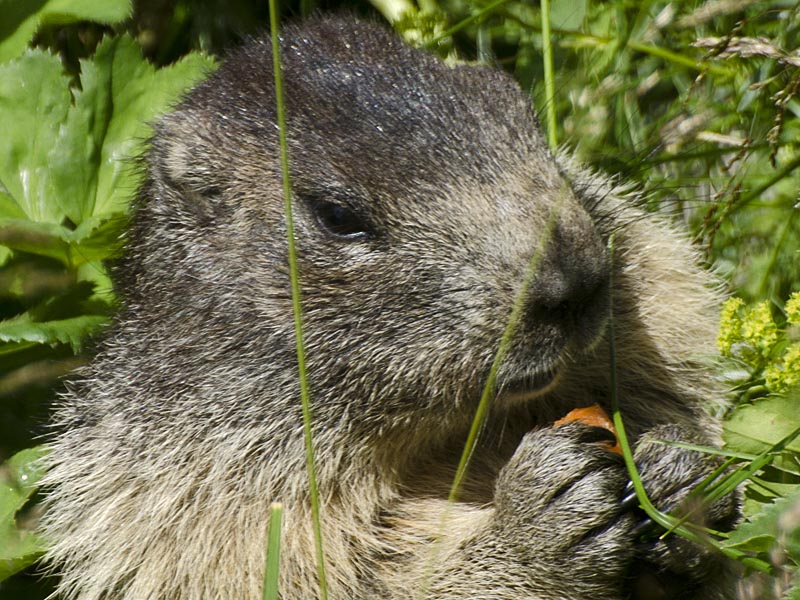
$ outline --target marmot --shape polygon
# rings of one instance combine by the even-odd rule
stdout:
[[[642,475],[657,505],[670,510],[716,466],[706,455],[641,441],[653,437],[714,443],[718,429],[702,408],[722,397],[706,362],[713,352],[717,293],[686,239],[667,223],[637,208],[637,196],[550,153],[528,99],[509,76],[487,67],[448,64],[404,44],[381,26],[339,15],[286,28],[282,42],[290,159],[329,598],[334,599],[494,599],[583,600],[655,598],[662,582],[671,598],[724,599],[731,583],[723,561],[675,535],[645,544],[635,536],[643,517],[622,503],[628,478],[619,457],[599,445],[603,431],[576,423],[552,428],[551,422],[576,406],[609,405],[608,298],[612,279],[619,397]],[[44,530],[64,598],[149,600],[253,599],[260,598],[270,503],[285,505],[280,586],[283,599],[318,597],[289,280],[270,44],[263,38],[246,44],[157,124],[147,159],[148,171],[117,283],[124,306],[92,364],[74,381],[56,409]],[[446,494],[515,297],[524,293],[524,312],[497,375],[496,396],[458,501],[448,508]],[[736,519],[736,500],[730,496],[709,507],[707,521],[722,526]],[[536,275],[523,290],[527,267],[543,243]],[[612,261],[607,254],[610,233],[617,239]]]

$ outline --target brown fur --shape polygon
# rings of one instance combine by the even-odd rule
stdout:
[[[679,577],[685,598],[721,598],[727,594],[720,562],[678,538],[637,549],[632,531],[641,516],[618,508],[627,478],[621,463],[595,443],[598,433],[579,424],[556,429],[545,426],[575,406],[609,402],[609,359],[605,328],[610,267],[605,245],[612,231],[616,237],[613,271],[619,393],[630,435],[714,442],[717,429],[703,409],[722,398],[706,364],[713,351],[717,298],[686,239],[664,221],[637,209],[637,195],[548,152],[526,98],[508,76],[483,67],[448,67],[426,54],[406,47],[378,26],[330,17],[287,31],[283,44],[290,153],[323,531],[331,598],[452,598],[621,599],[640,565]],[[278,500],[286,506],[280,588],[284,598],[314,598],[318,593],[298,390],[269,45],[263,40],[250,42],[158,125],[148,158],[149,171],[119,281],[124,307],[101,350],[60,403],[51,457],[49,508],[43,531],[52,544],[49,560],[63,575],[61,591],[66,598],[151,600],[260,597],[269,505]],[[460,451],[515,297],[525,292],[525,312],[498,373],[498,392],[459,501],[448,506],[446,498]],[[660,506],[671,509],[714,465],[696,453],[640,443],[638,463]],[[328,201],[350,210],[350,238],[331,230]],[[736,505],[727,498],[709,509],[710,520],[732,519]],[[528,289],[520,291],[529,264],[543,247],[536,276]],[[551,239],[542,236],[553,205],[561,207]]]

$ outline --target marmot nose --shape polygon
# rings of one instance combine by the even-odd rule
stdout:
[[[601,322],[608,304],[608,288],[610,268],[605,246],[586,215],[563,220],[554,230],[545,248],[529,293],[526,319],[534,323],[555,323],[580,330],[594,327]]]

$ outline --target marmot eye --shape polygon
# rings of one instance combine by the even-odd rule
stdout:
[[[345,206],[331,202],[321,200],[313,203],[312,209],[320,226],[329,233],[337,237],[348,239],[358,239],[367,236],[369,232],[369,226],[352,210]]]

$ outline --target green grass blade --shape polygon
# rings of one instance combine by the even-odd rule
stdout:
[[[302,311],[301,298],[292,212],[291,187],[289,173],[284,100],[278,29],[277,0],[270,0],[269,5],[277,117],[279,131],[280,155],[288,246],[289,263],[297,354],[306,454],[317,561],[318,575],[321,600],[327,600],[327,589],[324,553],[320,522],[319,497],[316,480],[311,423],[310,397],[305,362],[305,352],[303,340]]]
[[[539,270],[539,266],[558,222],[564,197],[570,192],[565,184],[551,210],[538,245],[528,265],[524,281],[518,292],[483,389],[482,393],[449,494],[448,500],[451,504],[457,501],[470,461],[493,400],[494,396],[497,371],[508,350],[525,308],[527,295]]]
[[[741,461],[745,460],[750,461],[754,460],[758,455],[750,453],[726,450],[708,446],[665,440],[651,440],[650,443],[669,446],[689,450],[695,451],[710,455],[737,459]]]
[[[749,463],[741,466],[734,472],[729,475],[717,485],[714,486],[712,499],[724,496],[732,491],[741,484],[773,461],[776,455],[784,451],[800,434],[800,428],[797,428],[771,447],[764,451]]]
[[[752,201],[762,196],[767,190],[787,177],[794,171],[800,167],[800,157],[799,155],[778,171],[764,183],[755,187],[748,192],[743,194],[736,201],[731,210],[738,210],[750,203]]]
[[[263,600],[278,600],[278,586],[280,563],[281,528],[282,518],[282,505],[279,503],[273,503],[270,508],[270,516],[266,563],[263,592]]]
[[[631,50],[648,54],[660,58],[664,61],[692,69],[699,72],[707,72],[719,76],[731,78],[735,76],[735,72],[726,68],[707,61],[700,61],[682,55],[662,47],[629,40],[626,45]]]
[[[545,91],[545,102],[548,143],[552,151],[557,150],[557,124],[554,85],[553,58],[551,38],[550,7],[550,0],[541,0],[542,35]]]

